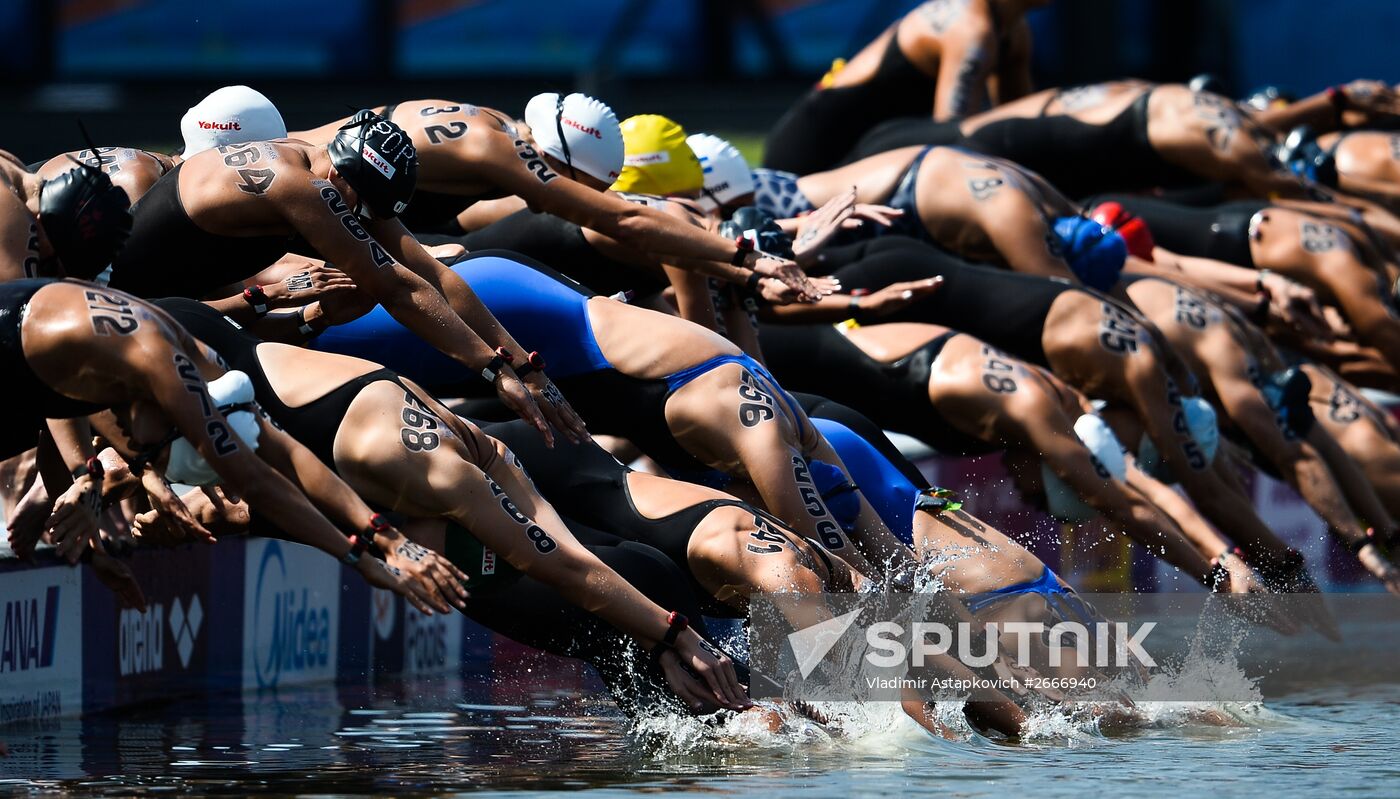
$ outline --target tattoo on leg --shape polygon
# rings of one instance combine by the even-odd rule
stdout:
[[[94,333],[100,336],[118,335],[123,336],[132,334],[139,328],[140,322],[130,301],[112,291],[86,290],[85,295],[88,305],[90,320]]]
[[[1102,306],[1102,315],[1100,325],[1099,340],[1104,349],[1119,355],[1126,355],[1136,353],[1139,347],[1139,341],[1143,331],[1129,313],[1113,304],[1105,302]]]
[[[1327,252],[1341,248],[1343,243],[1341,238],[1343,234],[1340,229],[1332,225],[1304,219],[1300,223],[1300,233],[1304,250],[1310,253],[1320,253]]]
[[[450,435],[436,414],[419,400],[410,391],[405,391],[404,399],[405,403],[400,415],[405,427],[401,428],[400,437],[405,448],[412,452],[432,451],[438,447],[443,435]]]
[[[1175,293],[1175,318],[1177,322],[1198,330],[1204,330],[1208,322],[1207,307],[1203,299],[1181,287],[1177,287]]]
[[[1334,384],[1332,392],[1329,398],[1329,418],[1340,424],[1349,424],[1359,419],[1361,415],[1361,402],[1357,396],[1341,384]]]
[[[738,392],[741,402],[739,409],[739,417],[742,425],[747,428],[754,427],[761,423],[776,418],[773,397],[746,368],[741,374]]]
[[[781,552],[785,548],[796,549],[789,540],[775,529],[769,521],[756,514],[753,518],[755,529],[748,536],[764,544],[761,546],[746,542],[746,550],[755,554],[773,554]]]
[[[983,362],[982,380],[987,389],[999,394],[1007,394],[1016,392],[1018,387],[1014,378],[1015,368],[1013,364],[1004,353],[991,346],[983,345],[982,350]]]

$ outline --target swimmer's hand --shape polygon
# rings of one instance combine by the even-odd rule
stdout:
[[[366,292],[356,291],[340,291],[326,296],[306,307],[305,317],[309,322],[314,321],[321,327],[331,327],[348,323],[370,312],[376,305],[374,298]]]
[[[199,521],[163,477],[151,471],[143,480],[152,510],[135,515],[133,522],[133,534],[146,543],[161,546],[174,546],[195,540],[210,544],[216,543],[215,535]]]
[[[537,406],[544,414],[553,428],[560,431],[572,443],[584,443],[591,439],[584,422],[563,395],[542,370],[536,370],[525,377],[522,382],[529,391]]]
[[[712,651],[692,629],[685,629],[678,635],[674,647],[661,655],[660,664],[667,682],[674,692],[693,709],[699,711],[716,706],[733,710],[744,710],[752,705],[738,679],[731,660],[721,652]],[[691,674],[699,676],[704,683],[697,682]]]
[[[303,268],[280,281],[263,286],[270,307],[276,309],[298,307],[334,294],[354,291],[357,287],[352,278],[340,270],[323,262],[309,260],[302,264]]]
[[[376,543],[383,551],[388,565],[401,571],[418,585],[428,597],[429,604],[439,612],[450,613],[453,608],[464,608],[468,594],[464,584],[468,577],[444,557],[410,540],[392,528],[387,532],[376,533]]]
[[[852,219],[856,205],[856,190],[854,186],[846,191],[835,196],[821,207],[802,218],[795,233],[792,249],[795,259],[800,263],[806,263],[839,231],[848,227],[848,222],[854,222],[857,227],[861,221]]]
[[[858,298],[857,303],[862,318],[886,316],[897,312],[930,296],[939,289],[945,279],[941,275],[932,278],[896,283]]]
[[[1387,559],[1385,555],[1375,543],[1364,545],[1357,553],[1357,558],[1367,570],[1373,576],[1391,593],[1400,596],[1400,570]]]
[[[805,302],[804,295],[778,279],[765,277],[758,282],[759,294],[767,303],[775,305],[782,305]],[[822,296],[828,296],[840,290],[840,281],[830,277],[809,277],[808,280]]]
[[[815,302],[839,289],[839,280],[828,278],[819,282],[808,276],[796,262],[762,253],[753,264],[753,271],[764,278],[771,278],[780,282],[795,294],[795,300],[802,302]],[[795,301],[789,298],[788,302]]]
[[[101,480],[95,480],[91,474],[83,474],[55,501],[52,512],[43,524],[60,557],[67,559],[71,563],[77,562],[88,540],[97,536],[101,510]]]
[[[133,572],[125,563],[109,555],[100,548],[94,548],[92,552],[91,565],[95,574],[102,583],[117,596],[120,608],[133,608],[142,613],[146,613],[147,605],[143,591]]]
[[[368,555],[359,558],[354,567],[366,582],[373,587],[385,589],[404,597],[407,602],[424,615],[433,616],[433,608],[428,604],[429,595],[428,590],[402,571]]]
[[[1361,112],[1369,117],[1375,116],[1400,115],[1400,97],[1394,88],[1382,81],[1360,79],[1341,86],[1341,92],[1347,109]]]
[[[1329,342],[1333,338],[1332,331],[1313,290],[1274,272],[1261,274],[1260,281],[1268,300],[1269,315],[1306,338],[1314,338]]]

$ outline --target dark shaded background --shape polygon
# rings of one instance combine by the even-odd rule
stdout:
[[[6,123],[1,146],[31,160],[82,144],[73,118],[80,116],[103,142],[155,147],[173,145],[180,114],[209,90],[228,83],[249,83],[275,100],[293,129],[321,124],[353,107],[417,97],[460,99],[519,113],[528,97],[542,90],[581,88],[607,100],[622,116],[648,111],[671,114],[692,128],[761,133],[835,57],[851,55],[917,1],[913,0],[241,0],[227,4],[187,0],[0,0],[0,122]],[[1176,82],[1203,71],[1218,73],[1240,94],[1267,82],[1305,93],[1359,76],[1399,81],[1400,0],[1059,0],[1032,14],[1038,87],[1129,76]]]

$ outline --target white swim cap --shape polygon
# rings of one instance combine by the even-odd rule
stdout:
[[[707,211],[715,211],[719,205],[727,204],[740,197],[754,192],[755,186],[752,173],[743,155],[728,141],[716,136],[701,133],[690,135],[686,140],[701,163],[704,179],[704,190],[697,202]]]
[[[536,146],[542,151],[559,161],[610,185],[620,176],[623,165],[624,147],[619,121],[610,107],[598,100],[580,93],[572,93],[563,98],[561,105],[559,93],[543,93],[532,98],[527,105],[524,117],[531,130]]]
[[[250,87],[238,85],[223,87],[210,94],[186,112],[180,124],[184,142],[183,158],[188,158],[200,152],[229,144],[285,138],[288,134],[286,126],[280,113],[267,97]]]
[[[1123,480],[1127,475],[1126,463],[1120,443],[1111,429],[1101,417],[1093,414],[1084,414],[1074,423],[1074,432],[1089,451],[1095,470],[1102,480]],[[1042,461],[1041,466],[1047,509],[1052,516],[1068,522],[1083,522],[1093,518],[1098,513],[1091,508]]]
[[[210,486],[218,484],[221,480],[217,473],[186,438],[180,437],[171,444],[169,461],[164,475],[171,481],[194,486]],[[254,402],[254,390],[248,375],[234,369],[208,384],[209,394],[212,401],[223,410],[231,406],[248,404]],[[243,442],[256,450],[260,434],[260,428],[256,415],[249,410],[235,410],[225,414],[232,429]]]

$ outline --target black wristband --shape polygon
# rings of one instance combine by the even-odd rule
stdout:
[[[298,325],[298,331],[309,339],[317,336],[321,332],[306,319],[305,314],[305,306],[297,308],[296,314]]]
[[[509,363],[513,360],[513,356],[503,347],[496,348],[494,357],[489,361],[481,371],[481,375],[486,382],[494,384],[495,380],[499,377],[500,371],[504,365]]]
[[[263,288],[259,285],[254,285],[244,289],[242,293],[242,297],[247,304],[252,308],[257,318],[262,319],[269,311],[269,301]]]
[[[744,285],[746,291],[753,294],[759,293],[760,289],[760,282],[764,276],[755,271],[749,273]]]
[[[681,632],[689,627],[689,622],[686,616],[677,611],[672,611],[667,615],[668,629],[662,642],[662,645],[668,648],[673,647],[677,638]]]

